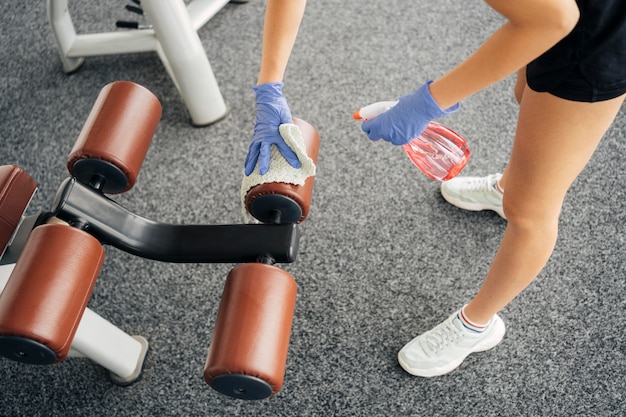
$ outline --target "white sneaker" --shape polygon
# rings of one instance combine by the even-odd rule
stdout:
[[[502,205],[502,194],[496,188],[496,184],[502,175],[498,173],[483,177],[456,177],[448,181],[441,183],[441,193],[444,199],[453,205],[463,209],[472,211],[491,210],[499,214],[501,217],[506,219]]]
[[[505,324],[497,314],[492,318],[484,331],[480,333],[467,329],[462,323],[457,311],[443,322],[429,331],[413,339],[398,352],[398,360],[403,369],[414,376],[431,377],[446,374],[457,368],[470,353],[489,350],[497,345],[503,338],[505,331]]]

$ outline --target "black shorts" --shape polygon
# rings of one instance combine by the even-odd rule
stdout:
[[[573,101],[592,102],[612,99],[626,93],[626,0],[577,0],[581,15],[579,22],[571,33],[545,53],[527,65],[526,72],[527,82],[530,88],[539,92],[548,92],[558,97]]]

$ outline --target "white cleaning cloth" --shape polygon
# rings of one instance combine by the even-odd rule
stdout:
[[[296,169],[291,166],[281,154],[276,146],[271,147],[269,171],[265,174],[260,176],[257,165],[252,173],[248,176],[243,176],[241,188],[241,199],[243,207],[244,222],[248,223],[252,220],[250,215],[247,211],[245,205],[245,199],[249,190],[255,186],[260,184],[278,182],[293,184],[302,186],[307,178],[315,175],[316,169],[315,162],[307,155],[306,148],[299,127],[294,124],[283,124],[279,126],[279,132],[286,143],[297,155],[301,163],[301,167]]]

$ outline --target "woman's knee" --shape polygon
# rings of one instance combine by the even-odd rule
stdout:
[[[503,204],[503,208],[508,224],[529,231],[536,231],[540,233],[555,233],[558,229],[558,225],[561,209],[561,205],[557,204],[553,201],[542,201],[536,197],[520,198],[511,197],[511,193],[507,194],[508,190],[504,193]]]

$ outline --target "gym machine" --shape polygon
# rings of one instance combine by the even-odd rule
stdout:
[[[222,225],[187,225],[159,223],[131,212],[107,196],[125,192],[133,187],[161,116],[161,104],[147,88],[128,81],[118,81],[106,85],[101,91],[67,160],[69,175],[60,185],[49,210],[33,215],[24,215],[37,187],[36,182],[18,165],[0,165],[0,345],[0,355],[25,364],[51,365],[73,356],[85,356],[110,371],[112,381],[120,385],[130,385],[140,377],[148,346],[146,338],[126,333],[87,307],[97,278],[105,259],[103,245],[109,245],[136,256],[157,261],[181,263],[237,263],[227,276],[203,373],[206,383],[218,392],[231,397],[250,400],[268,398],[280,390],[283,383],[297,288],[294,278],[275,264],[295,262],[299,240],[298,224],[308,217],[314,178],[309,176],[304,184],[270,183],[256,185],[245,194],[245,208],[259,223]],[[319,136],[315,128],[303,120],[293,119],[301,132],[308,156],[317,161]]]

